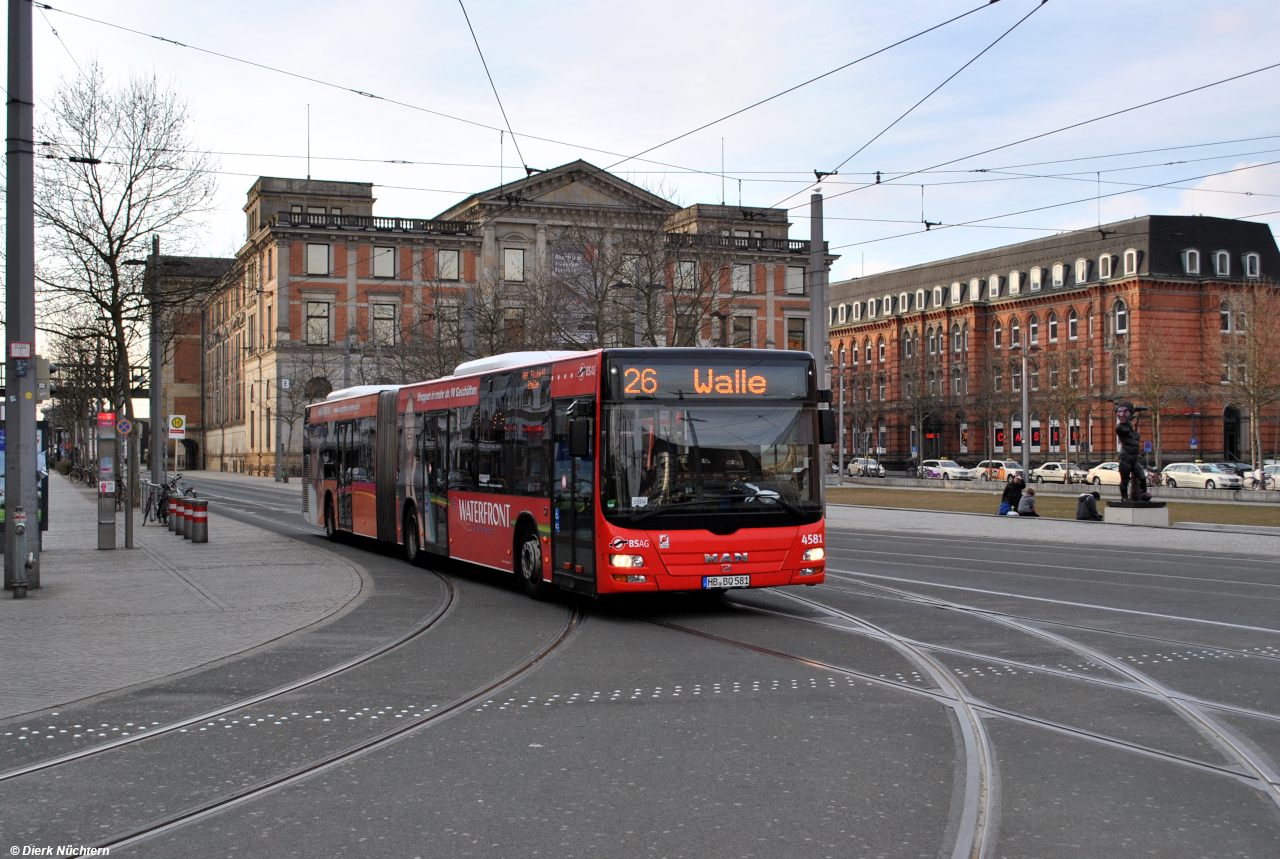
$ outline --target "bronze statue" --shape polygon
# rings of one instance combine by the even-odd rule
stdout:
[[[1131,402],[1123,401],[1116,404],[1116,433],[1119,451],[1120,493],[1122,502],[1149,502],[1152,497],[1147,487],[1146,470],[1140,460],[1141,446],[1141,438],[1137,428],[1139,417],[1135,408]]]

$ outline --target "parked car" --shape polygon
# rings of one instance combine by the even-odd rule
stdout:
[[[954,461],[950,460],[925,460],[921,466],[922,477],[934,479],[967,480],[973,479],[969,469],[964,468]]]
[[[847,466],[847,472],[849,476],[868,477],[878,477],[882,478],[886,476],[886,471],[882,465],[872,458],[861,457],[850,460]]]
[[[1172,487],[1182,487],[1211,489],[1220,488],[1240,488],[1244,485],[1242,478],[1234,473],[1211,463],[1174,463],[1164,467],[1163,474],[1165,485]]]
[[[1087,473],[1078,467],[1073,465],[1069,467],[1066,462],[1050,461],[1032,470],[1032,481],[1038,483],[1050,482],[1063,483],[1083,483],[1087,478]]]
[[[1211,463],[1225,471],[1232,472],[1243,478],[1247,476],[1249,472],[1253,470],[1253,466],[1249,463],[1232,460],[1225,461],[1218,461]]]
[[[1022,472],[1021,464],[1014,461],[989,460],[980,462],[971,472],[976,479],[1006,482]]]
[[[1086,472],[1083,482],[1095,485],[1113,485],[1118,486],[1120,482],[1119,465],[1118,461],[1108,461],[1098,464]],[[1164,483],[1164,475],[1147,467],[1146,471],[1148,486],[1157,486]]]
[[[1245,478],[1245,482],[1248,488],[1274,490],[1280,488],[1280,463],[1271,465],[1265,465],[1259,469],[1249,472]]]

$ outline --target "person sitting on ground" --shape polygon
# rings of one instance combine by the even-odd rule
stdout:
[[[998,515],[1008,515],[1015,511],[1018,504],[1021,498],[1024,485],[1021,475],[1016,475],[1012,480],[1008,481],[1002,494],[1000,507]]]
[[[1018,504],[1017,515],[1021,517],[1038,517],[1035,507],[1035,489],[1028,487]]]
[[[1100,498],[1100,494],[1097,490],[1083,493],[1079,496],[1076,517],[1077,520],[1086,521],[1103,521],[1103,517],[1098,511],[1097,506],[1097,502]]]

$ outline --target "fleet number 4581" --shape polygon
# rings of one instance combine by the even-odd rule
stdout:
[[[821,545],[823,542],[823,536],[820,532],[813,534],[801,535],[801,541],[802,545]]]

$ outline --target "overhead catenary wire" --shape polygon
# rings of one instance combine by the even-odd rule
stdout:
[[[527,171],[528,167],[521,152],[518,139],[512,127],[493,78],[464,4],[463,0],[458,0],[461,9],[490,84],[503,117],[507,132],[512,136],[513,142],[522,165]]]

